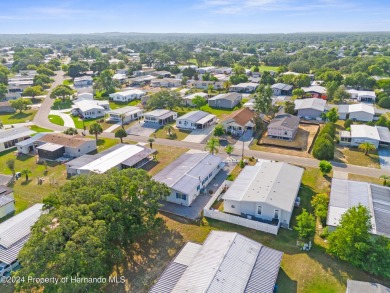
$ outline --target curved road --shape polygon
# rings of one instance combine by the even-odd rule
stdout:
[[[41,127],[51,129],[55,131],[64,131],[67,127],[56,125],[50,122],[48,118],[49,113],[53,104],[53,100],[50,98],[50,94],[53,88],[63,83],[64,77],[64,72],[59,70],[54,78],[54,81],[45,100],[44,100],[33,121],[37,125]],[[305,167],[310,167],[317,168],[319,164],[319,160],[316,159],[285,155],[281,154],[249,150],[244,150],[245,156],[254,157],[269,160],[280,161]],[[337,162],[331,162],[335,170],[361,175],[373,177],[378,177],[384,174],[390,175],[390,170],[378,169],[346,164]],[[203,144],[165,139],[158,139],[153,143],[168,146],[172,146],[200,150],[204,150],[206,144]],[[140,142],[147,143],[148,137],[132,135],[128,135],[126,140],[136,141]],[[114,133],[102,133],[100,137],[114,138]],[[240,157],[242,152],[242,149],[236,149],[233,153],[233,155]]]

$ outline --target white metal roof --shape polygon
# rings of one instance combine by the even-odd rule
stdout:
[[[76,106],[78,108],[83,112],[89,111],[95,109],[104,110],[104,107],[101,105],[108,105],[109,103],[110,102],[106,101],[88,100],[82,100],[80,101],[73,102]]]
[[[173,116],[176,112],[170,110],[164,109],[158,109],[151,111],[144,114],[145,116],[149,116],[159,118],[163,116],[166,117]]]
[[[113,114],[120,115],[122,114],[129,115],[141,112],[144,111],[140,108],[135,106],[127,106],[125,107],[116,109],[108,111],[107,114]]]
[[[317,98],[309,98],[305,99],[297,99],[294,101],[295,105],[295,110],[312,109],[314,109],[322,112],[325,110],[326,102],[325,100]]]
[[[302,91],[303,90],[306,92],[314,92],[322,94],[326,94],[326,88],[321,86],[315,85],[314,86],[304,87],[302,87]]]
[[[183,99],[191,100],[198,96],[202,97],[204,98],[208,96],[208,94],[206,93],[200,92],[196,92],[198,93],[194,93],[183,97]]]
[[[12,128],[5,130],[0,130],[0,143],[2,143],[16,139],[17,139],[29,136],[36,133],[37,132],[33,131],[26,127],[15,127],[17,128]]]
[[[377,128],[373,126],[365,125],[358,125],[352,124],[351,127],[351,137],[354,138],[366,138],[374,140],[380,141],[380,136]]]
[[[215,117],[215,115],[199,110],[197,111],[193,111],[189,112],[182,116],[177,119],[178,121],[181,120],[188,120],[194,123],[198,123],[201,124],[206,122]]]
[[[365,112],[373,115],[375,114],[375,110],[373,106],[371,104],[363,103],[357,103],[359,104],[344,105],[340,105],[339,108],[339,113],[348,113],[361,112]]]
[[[263,202],[286,211],[292,211],[296,196],[298,192],[303,174],[303,168],[298,167],[281,162],[262,162],[261,164],[254,166],[246,166],[238,176],[223,196],[223,199],[244,202]]]
[[[110,94],[110,97],[119,96],[124,97],[132,95],[144,95],[147,93],[143,91],[138,89],[130,89],[132,90],[121,91],[123,92],[118,92]]]
[[[48,133],[37,133],[37,134],[30,138],[19,142],[15,144],[17,145],[15,146],[26,146],[31,145],[38,140],[47,134]]]
[[[1,223],[0,224],[0,245],[7,248],[13,245],[14,243],[30,233],[30,227],[32,226],[42,213],[43,204],[35,204],[35,205],[9,219]]]
[[[136,145],[123,145],[123,146],[85,165],[78,169],[84,170],[88,170],[92,172],[99,173],[99,174],[104,173],[114,167],[118,166],[119,164],[144,150],[144,148]]]

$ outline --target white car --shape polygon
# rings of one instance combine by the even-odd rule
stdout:
[[[10,264],[0,263],[0,276],[3,276],[8,273],[12,271],[17,267],[19,266],[19,262],[20,261],[16,260]]]

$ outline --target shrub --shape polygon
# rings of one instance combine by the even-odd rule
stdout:
[[[328,226],[327,226],[321,231],[320,236],[321,238],[326,239],[329,235],[330,234]]]
[[[314,157],[320,160],[332,160],[334,157],[334,146],[333,142],[332,142],[327,139],[321,138],[320,138],[316,140],[316,141],[313,148],[313,152],[312,152]]]
[[[354,122],[350,119],[347,119],[346,121],[345,119],[344,126],[347,130],[348,127],[349,129],[350,127],[353,123]]]
[[[390,97],[383,97],[385,98],[380,99],[378,103],[378,107],[379,106],[383,108],[389,109],[390,107]]]

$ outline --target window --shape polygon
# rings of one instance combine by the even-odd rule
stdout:
[[[200,185],[197,186],[197,191],[201,190],[200,189]]]
[[[176,197],[177,199],[186,200],[186,198],[187,198],[185,194],[176,193]]]
[[[274,219],[278,219],[279,217],[279,210],[276,210],[275,208],[274,213]]]
[[[235,208],[235,205],[231,205],[231,208]]]
[[[213,173],[210,173],[208,177],[209,178],[211,178]]]
[[[257,214],[260,215],[262,214],[262,207],[261,206],[257,206]]]

